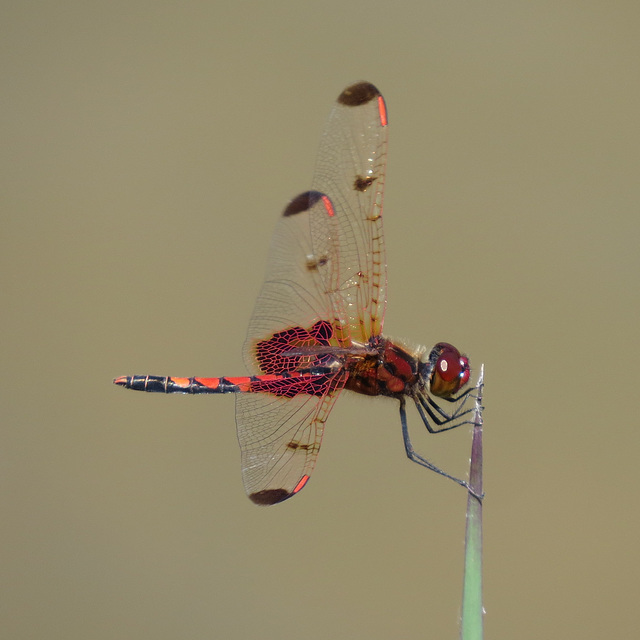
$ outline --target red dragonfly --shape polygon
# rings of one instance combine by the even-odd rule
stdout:
[[[451,476],[414,451],[409,437],[405,407],[407,398],[413,401],[429,433],[440,433],[468,423],[465,404],[472,389],[460,392],[470,379],[469,359],[448,343],[439,342],[429,351],[422,347],[413,350],[382,335],[387,280],[382,221],[382,211],[387,151],[387,111],[383,97],[374,85],[362,81],[345,89],[338,97],[323,134],[312,189],[295,197],[284,209],[273,236],[265,281],[257,299],[244,347],[244,359],[252,375],[246,377],[186,378],[139,375],[116,378],[115,384],[131,389],[151,392],[201,394],[235,393],[237,433],[241,451],[243,482],[249,498],[258,505],[273,505],[294,496],[305,486],[316,463],[328,414],[342,389],[366,395],[398,399],[405,449],[409,459],[472,490],[465,481]],[[435,398],[452,403],[453,412],[446,412]]]

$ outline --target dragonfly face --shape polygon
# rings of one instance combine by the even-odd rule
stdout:
[[[468,383],[470,376],[470,367],[468,358],[460,353],[457,348],[448,343],[442,342],[435,345],[431,352],[427,361],[428,366],[421,372],[424,378],[428,380],[430,393],[441,398],[452,398]]]
[[[381,395],[399,400],[405,450],[410,459],[467,487],[464,481],[453,478],[414,451],[409,439],[405,408],[406,399],[413,401],[428,431],[435,433],[466,424],[468,390],[457,396],[470,379],[469,360],[448,343],[438,343],[426,357],[423,348],[414,352],[381,335],[386,305],[387,274],[382,219],[387,151],[388,116],[384,99],[373,83],[361,82],[347,87],[337,98],[323,134],[312,187],[292,199],[281,214],[273,236],[266,275],[250,321],[243,353],[250,376],[207,378],[200,377],[122,376],[113,382],[129,389],[169,393],[234,393],[236,398],[236,421],[245,490],[253,502],[262,505],[275,504],[293,496],[305,486],[314,468],[329,411],[343,389],[366,395]],[[447,413],[434,398],[452,403],[455,408]]]

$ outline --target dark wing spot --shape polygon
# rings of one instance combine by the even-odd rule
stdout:
[[[256,505],[267,506],[276,504],[285,500],[293,495],[293,494],[284,489],[267,489],[249,495],[249,497]]]
[[[367,103],[381,95],[378,89],[373,84],[366,82],[360,82],[348,87],[342,92],[338,98],[338,103],[348,106],[359,106]]]
[[[366,178],[358,175],[354,182],[354,189],[361,192],[365,192],[373,183],[377,178],[370,176]]]
[[[298,214],[307,211],[317,203],[320,198],[322,198],[323,194],[317,191],[306,191],[292,199],[284,210],[282,215],[286,217]]]
[[[294,451],[299,449],[304,450],[308,450],[313,446],[309,444],[301,444],[300,442],[292,440],[292,441],[287,444],[288,449],[294,450]]]
[[[307,269],[311,271],[313,270],[317,270],[318,268],[327,264],[329,260],[328,256],[324,255],[318,258],[314,257],[313,255],[309,255],[306,259],[306,265]]]

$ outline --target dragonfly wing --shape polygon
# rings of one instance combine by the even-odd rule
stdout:
[[[306,483],[317,458],[326,417],[348,375],[343,366],[344,355],[353,343],[363,343],[381,331],[385,305],[386,269],[382,231],[382,203],[386,157],[386,112],[381,95],[372,84],[360,83],[345,90],[336,101],[323,135],[312,190],[295,197],[281,214],[272,239],[265,281],[259,294],[244,345],[244,357],[251,374],[298,374],[327,378],[326,384],[315,389],[299,387],[291,396],[263,393],[239,394],[236,398],[236,419],[245,488],[255,503],[273,504],[294,495]],[[312,353],[315,347],[340,347],[341,351]]]
[[[337,240],[335,272],[325,271],[325,288],[335,292],[341,299],[338,306],[346,312],[345,323],[353,341],[365,343],[370,337],[381,333],[386,303],[386,259],[383,239],[382,212],[387,154],[387,115],[385,103],[378,89],[370,83],[362,82],[346,88],[339,97],[331,113],[322,136],[312,188],[329,196],[335,212],[334,226]],[[317,208],[312,217],[312,236],[314,245],[325,242],[320,229],[327,228],[327,219],[317,215]]]
[[[330,202],[327,198],[307,192],[291,202],[278,220],[272,239],[267,267],[266,277],[259,294],[249,326],[244,347],[245,362],[252,373],[283,373],[282,363],[269,363],[259,356],[260,345],[284,331],[309,331],[320,322],[333,324],[332,300],[327,291],[324,282],[332,277],[325,272],[333,271],[337,257],[333,238],[335,234],[330,235],[330,228],[336,224],[330,219]],[[315,219],[329,218],[324,223],[323,232],[313,246],[310,230],[311,216]],[[324,344],[338,346],[334,330],[329,327]]]
[[[265,280],[256,303],[244,347],[245,362],[252,374],[269,373],[256,358],[257,344],[287,327],[309,329],[319,321],[331,322],[334,332],[327,344],[344,347],[356,342],[362,344],[381,332],[386,304],[386,264],[382,224],[382,208],[387,152],[387,118],[384,100],[374,85],[362,82],[345,89],[338,98],[322,135],[312,190],[301,194],[292,200],[281,215],[273,235]]]
[[[250,324],[243,355],[250,371],[259,375],[296,373],[289,388],[236,395],[236,426],[241,451],[243,480],[246,492],[255,503],[263,505],[275,504],[295,495],[306,483],[314,467],[321,444],[326,416],[348,378],[341,360],[344,356],[320,351],[314,355],[313,348],[339,347],[340,324],[336,324],[331,296],[325,291],[324,280],[330,277],[322,272],[329,270],[337,258],[329,235],[321,250],[312,246],[310,232],[311,214],[330,216],[331,206],[328,199],[309,194],[292,201],[279,220],[272,241],[266,279],[260,292]],[[286,355],[297,348],[296,355]]]
[[[238,426],[238,437],[241,449],[243,482],[247,493],[252,501],[261,505],[271,505],[282,501],[296,494],[306,483],[315,465],[321,442],[326,418],[344,383],[341,379],[341,374],[325,377],[325,387],[318,396],[299,394],[289,398],[260,393],[236,394],[236,415]]]

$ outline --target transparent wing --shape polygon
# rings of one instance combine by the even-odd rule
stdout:
[[[256,359],[256,345],[286,327],[310,327],[320,320],[331,322],[336,332],[330,344],[348,346],[354,342],[363,343],[381,332],[386,304],[386,267],[382,223],[382,206],[387,150],[387,117],[383,98],[373,85],[363,82],[350,87],[341,93],[332,111],[322,136],[312,190],[301,194],[291,201],[278,221],[272,240],[265,279],[252,316],[244,348],[245,363],[251,372],[258,374],[266,371]]]
[[[385,305],[386,269],[382,231],[382,203],[386,154],[386,112],[381,95],[372,84],[360,83],[346,89],[337,99],[322,137],[313,189],[294,198],[280,216],[272,239],[265,281],[259,294],[244,345],[244,361],[252,374],[309,373],[309,387],[299,386],[289,396],[264,393],[239,394],[236,398],[236,423],[242,455],[243,480],[248,494],[259,504],[274,504],[300,491],[313,469],[321,443],[325,419],[347,377],[341,360],[353,343],[366,343],[369,337],[381,332]],[[330,346],[343,349],[341,357],[326,351]],[[327,378],[322,386],[313,388],[313,378]],[[313,353],[314,347],[325,348],[324,352]]]
[[[325,273],[325,287],[332,290],[337,286],[334,304],[344,316],[345,330],[355,342],[366,343],[370,336],[381,334],[386,303],[386,287],[387,277],[382,222],[382,211],[387,153],[387,115],[385,103],[380,93],[373,84],[362,82],[345,89],[336,102],[322,136],[312,188],[329,196],[334,207],[337,243],[335,273]],[[314,214],[312,221],[312,243],[322,242],[320,229],[327,221]]]
[[[238,426],[238,437],[241,449],[243,480],[246,492],[255,504],[270,505],[282,501],[294,495],[305,485],[314,467],[321,444],[326,418],[344,383],[339,374],[328,381],[325,394],[316,397],[302,394],[287,398],[252,393],[236,395],[236,418]]]
[[[312,192],[306,192],[291,201],[279,219],[271,243],[266,278],[260,291],[249,326],[244,348],[245,362],[251,373],[282,373],[283,362],[278,362],[272,366],[258,355],[262,345],[285,330],[309,330],[320,321],[333,324],[334,314],[333,307],[335,302],[324,281],[332,279],[330,272],[338,270],[336,245],[337,233],[335,222],[329,214],[331,205],[328,199]],[[323,223],[324,228],[312,244],[310,230],[311,218],[317,219],[328,218]],[[330,329],[327,344],[338,345],[334,329]]]

